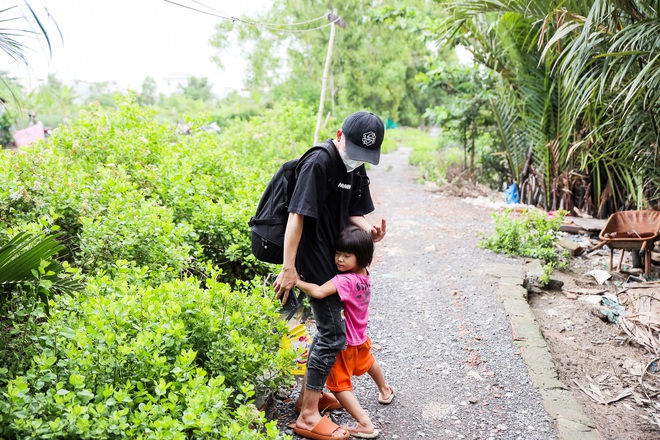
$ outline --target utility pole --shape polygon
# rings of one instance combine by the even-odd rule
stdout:
[[[337,9],[334,9],[332,13],[328,13],[327,18],[331,23],[331,30],[328,48],[322,80],[322,84],[317,122],[314,138],[314,144],[318,143],[318,139],[319,135],[323,112],[326,87],[329,69],[332,56],[334,38],[335,36],[335,26],[338,25],[343,28],[347,27],[344,20],[337,16]]]

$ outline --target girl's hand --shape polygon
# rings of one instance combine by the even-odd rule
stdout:
[[[380,227],[379,225],[374,225],[371,230],[371,233],[373,241],[376,242],[380,241],[385,237],[386,233],[386,219],[382,219]]]

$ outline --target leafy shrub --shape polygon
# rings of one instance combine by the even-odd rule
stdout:
[[[130,260],[149,267],[160,276],[170,272],[175,276],[189,266],[190,260],[189,242],[193,241],[196,236],[187,223],[174,223],[172,209],[158,203],[157,199],[145,199],[144,194],[125,177],[121,169],[99,168],[96,173],[99,187],[94,200],[90,201],[91,207],[89,214],[79,217],[81,229],[75,261],[76,265],[88,273],[96,273],[101,270],[112,271],[117,260]],[[160,277],[159,280],[168,279]]]
[[[232,290],[228,285],[209,280],[203,289],[193,277],[150,287],[146,269],[123,263],[117,269],[115,277],[101,276],[90,282],[86,291],[52,304],[53,315],[41,328],[35,341],[37,345],[29,371],[7,382],[6,399],[0,400],[0,421],[3,437],[32,438],[189,438],[222,438],[269,439],[280,438],[274,422],[266,422],[263,415],[250,405],[255,393],[283,382],[291,355],[277,355],[284,323],[273,329],[278,314],[271,301],[258,295]]]
[[[0,386],[4,385],[9,377],[24,371],[35,351],[35,335],[39,323],[46,319],[50,300],[56,294],[71,294],[83,287],[72,273],[77,271],[55,260],[55,255],[65,247],[57,240],[58,234],[45,234],[42,229],[49,224],[44,220],[42,225],[31,225],[31,229],[18,233],[8,230],[0,233],[0,330]]]
[[[558,254],[554,246],[559,236],[559,229],[567,212],[561,210],[551,217],[545,212],[537,210],[524,210],[519,217],[514,217],[512,210],[508,209],[500,215],[493,212],[492,216],[495,221],[495,230],[492,236],[480,241],[479,246],[496,252],[511,255],[515,255],[539,259],[545,262],[543,281],[547,282],[554,267],[561,266],[567,256],[566,252]]]
[[[389,137],[402,146],[412,148],[409,157],[409,163],[416,166],[421,172],[424,179],[435,182],[440,181],[444,176],[444,170],[447,166],[443,164],[439,138],[433,137],[427,132],[419,129],[405,128],[406,127],[387,131],[386,138]]]
[[[48,139],[16,153],[0,153],[0,234],[30,229],[45,219],[48,228],[60,228],[68,261],[81,269],[88,290],[70,298],[54,298],[48,304],[54,312],[49,316],[23,295],[4,313],[21,354],[5,352],[0,374],[0,438],[278,438],[278,431],[250,406],[255,394],[274,388],[287,379],[291,353],[278,353],[283,328],[277,317],[275,300],[263,297],[248,281],[273,268],[255,260],[250,251],[248,220],[267,181],[280,163],[302,153],[311,143],[316,113],[298,105],[285,103],[267,111],[268,116],[228,127],[222,135],[200,132],[178,137],[173,127],[158,122],[150,112],[128,101],[119,103],[119,110],[90,107],[68,127],[61,127]]]
[[[287,160],[299,156],[312,146],[316,124],[315,112],[311,109],[300,104],[290,103],[282,103],[266,111],[263,116],[254,117],[248,121],[234,124],[226,129],[221,136],[222,144],[227,148],[238,153],[244,165],[257,168],[268,168],[267,175],[273,174],[277,166]],[[320,141],[333,137],[337,126],[337,121],[330,121],[327,127],[319,136]]]
[[[56,149],[58,153],[69,157],[78,164],[89,171],[94,170],[98,164],[113,164],[125,168],[137,182],[143,170],[159,164],[161,155],[169,147],[171,142],[176,141],[176,134],[173,126],[156,122],[152,111],[137,106],[130,97],[118,103],[117,109],[104,109],[97,105],[92,105],[81,111],[79,116],[69,127],[57,129],[49,139]]]
[[[253,178],[258,179],[263,168],[259,151],[254,151],[250,161],[260,166],[242,163],[237,153],[220,141],[215,133],[197,133],[192,136],[175,137],[173,128],[155,121],[151,112],[126,101],[116,112],[92,106],[68,127],[61,127],[43,144],[24,149],[27,154],[3,153],[0,157],[0,170],[6,178],[0,181],[0,212],[5,220],[16,226],[33,222],[52,211],[56,216],[69,252],[67,260],[89,272],[111,270],[116,259],[125,259],[149,265],[154,272],[166,267],[171,268],[170,276],[206,260],[224,268],[227,281],[247,279],[266,270],[251,257],[247,224],[253,206],[257,204],[260,187],[253,184]]]

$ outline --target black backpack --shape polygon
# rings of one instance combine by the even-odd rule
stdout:
[[[329,140],[313,146],[300,158],[291,160],[283,164],[274,175],[264,191],[262,195],[255,214],[248,222],[251,230],[251,246],[252,252],[258,260],[276,264],[283,264],[283,253],[284,235],[289,215],[288,205],[295,186],[295,177],[297,165],[314,150],[325,149],[336,162],[338,155],[333,142]]]

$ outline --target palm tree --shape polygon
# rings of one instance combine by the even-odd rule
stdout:
[[[540,183],[544,197],[539,200],[547,209],[579,207],[603,218],[615,210],[632,207],[645,207],[660,200],[657,123],[660,63],[656,48],[660,42],[658,18],[660,2],[609,0],[583,1],[528,0],[503,2],[492,0],[440,1],[447,10],[447,19],[439,24],[437,38],[440,42],[459,41],[472,51],[475,61],[500,74],[502,98],[495,101],[494,110],[500,122],[503,147],[509,157],[512,174],[519,178],[523,187],[533,178]]]
[[[630,207],[643,208],[660,202],[660,176],[657,170],[660,163],[658,152],[660,137],[657,116],[660,110],[660,64],[657,48],[660,43],[660,2],[595,0],[584,15],[565,10],[547,18],[556,20],[557,29],[555,34],[545,42],[544,55],[556,60],[555,66],[572,98],[566,112],[568,123],[585,128],[585,137],[576,139],[570,147],[572,155],[593,172],[599,213],[605,214],[608,204],[615,210]]]

